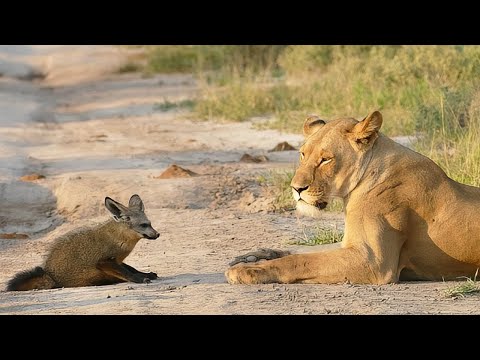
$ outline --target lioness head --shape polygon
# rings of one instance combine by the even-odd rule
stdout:
[[[300,150],[300,163],[291,182],[293,196],[297,203],[297,211],[312,216],[318,215],[320,209],[325,208],[329,200],[333,197],[345,198],[357,185],[363,177],[371,157],[373,145],[378,137],[378,132],[382,124],[382,116],[379,111],[374,111],[360,122],[350,117],[326,122],[314,115],[307,117],[303,127],[303,132],[306,139]]]

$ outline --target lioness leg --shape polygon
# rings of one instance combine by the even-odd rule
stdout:
[[[322,252],[302,254],[295,254],[257,264],[238,264],[228,269],[225,274],[229,283],[234,284],[289,283],[341,283],[347,281],[354,283],[373,284],[388,283],[397,279],[376,272],[369,264],[373,264],[372,259],[368,259],[367,252],[351,247]],[[397,273],[390,270],[389,274]]]

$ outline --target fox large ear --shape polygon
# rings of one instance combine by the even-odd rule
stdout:
[[[128,210],[126,207],[119,203],[108,197],[106,197],[105,200],[105,205],[106,207],[112,215],[115,221],[120,221],[121,216]]]
[[[144,210],[144,205],[139,195],[135,194],[133,195],[132,195],[129,201],[129,208],[131,209],[138,210],[143,212]]]
[[[324,125],[327,123],[316,115],[309,115],[305,121],[303,127],[303,134],[306,138],[312,134]]]
[[[352,133],[357,143],[366,144],[374,141],[378,136],[378,132],[383,122],[383,117],[379,111],[374,111],[361,121],[353,127]]]

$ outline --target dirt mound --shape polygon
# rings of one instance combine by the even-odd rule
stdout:
[[[186,169],[183,168],[174,164],[173,164],[167,168],[163,173],[158,176],[157,176],[153,178],[160,179],[182,178],[196,176],[200,175],[190,170]]]
[[[0,239],[28,239],[29,237],[28,235],[20,233],[1,233],[0,235]]]
[[[254,163],[258,163],[265,162],[269,161],[268,157],[267,157],[263,155],[253,156],[247,153],[246,153],[241,157],[240,162]]]
[[[273,149],[269,150],[269,152],[285,151],[298,150],[287,142],[285,141],[277,144]]]
[[[239,210],[249,213],[270,212],[275,211],[274,198],[270,197],[267,197],[262,194],[258,195],[253,191],[245,191],[242,195],[237,201],[233,203]]]
[[[30,182],[28,181],[33,181],[46,178],[44,177],[46,176],[36,173],[31,174],[25,175],[21,177],[20,178],[21,181],[25,181]]]

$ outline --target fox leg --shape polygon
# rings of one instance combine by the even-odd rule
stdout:
[[[153,272],[146,273],[144,272],[139,271],[133,267],[125,263],[122,263],[121,265],[131,272],[135,274],[139,274],[144,276],[151,280],[154,280],[158,278],[157,274]]]
[[[115,277],[122,280],[127,281],[138,283],[149,283],[150,279],[144,275],[140,273],[134,273],[122,265],[117,263],[115,259],[109,258],[111,259],[104,259],[99,261],[96,267],[107,275]]]

